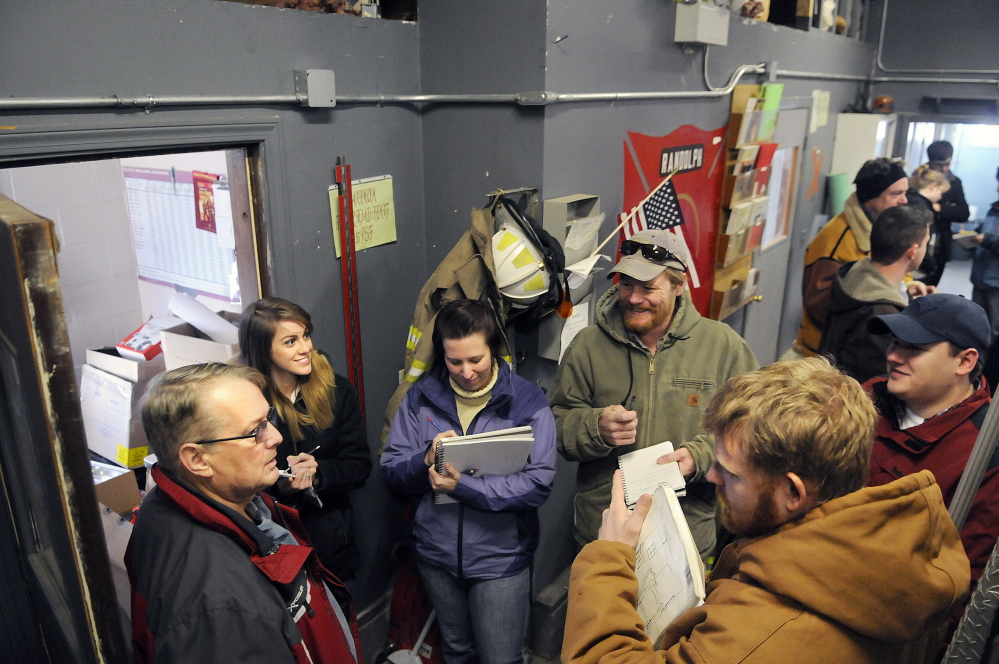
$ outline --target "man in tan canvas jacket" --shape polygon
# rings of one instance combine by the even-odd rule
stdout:
[[[780,362],[736,378],[717,391],[705,414],[705,428],[715,435],[716,460],[707,477],[717,485],[725,526],[740,538],[727,547],[709,577],[706,602],[682,615],[667,628],[660,644],[650,642],[636,610],[635,546],[652,499],[644,495],[631,513],[624,504],[619,478],[611,508],[604,514],[598,540],[584,547],[572,567],[562,663],[622,662],[861,663],[930,662],[938,652],[946,620],[965,595],[969,584],[969,563],[932,474],[926,470],[880,487],[865,488],[876,412],[859,384],[831,367],[823,357]]]

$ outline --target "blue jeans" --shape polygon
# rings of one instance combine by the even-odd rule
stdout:
[[[461,579],[440,568],[422,563],[418,566],[426,590],[436,611],[436,619],[441,633],[443,654],[447,664],[468,664],[478,661],[482,664],[522,664],[530,596],[530,569],[526,568],[513,576],[487,580]]]

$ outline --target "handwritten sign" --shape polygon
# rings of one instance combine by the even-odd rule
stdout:
[[[355,250],[361,250],[396,241],[396,230],[393,191],[393,181],[390,175],[352,181]],[[338,194],[336,186],[329,186],[329,196],[335,248],[337,257],[341,256],[340,239]]]

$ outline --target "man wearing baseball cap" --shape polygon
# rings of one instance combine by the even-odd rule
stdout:
[[[685,288],[689,262],[688,250],[681,238],[664,230],[644,230],[621,243],[621,259],[610,273],[619,275],[619,283],[608,290],[595,305],[594,324],[579,332],[561,359],[550,398],[557,425],[559,450],[568,461],[579,461],[575,505],[575,537],[580,546],[594,540],[611,497],[611,481],[619,455],[670,440],[677,451],[659,458],[658,463],[677,462],[688,483],[686,496],[679,500],[703,559],[711,555],[715,544],[715,490],[704,478],[713,461],[713,441],[702,429],[701,416],[714,392],[731,377],[759,367],[748,345],[728,325],[699,316]]]
[[[892,342],[887,351],[887,378],[875,378],[864,385],[871,394],[879,414],[872,453],[869,486],[882,485],[927,468],[934,474],[948,506],[953,498],[991,401],[987,382],[981,375],[983,356],[989,345],[990,329],[986,314],[979,305],[958,295],[937,293],[916,299],[900,313],[873,317],[868,323],[869,332],[891,334]],[[999,459],[993,458],[989,464],[960,535],[971,564],[972,582],[980,577],[999,533]]]
[[[840,265],[862,259],[870,254],[870,237],[873,221],[886,209],[907,203],[906,193],[909,185],[908,177],[901,163],[886,157],[866,161],[858,172],[854,181],[856,192],[846,199],[843,212],[832,218],[817,234],[808,246],[804,259],[803,294],[804,304],[800,329],[794,344],[794,351],[799,355],[812,356],[818,353],[830,297],[833,278]],[[926,295],[926,286],[914,281],[908,289],[912,295]]]

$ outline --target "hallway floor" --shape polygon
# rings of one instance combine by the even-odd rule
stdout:
[[[952,260],[947,263],[942,275],[938,288],[940,292],[952,293],[962,295],[970,299],[972,292],[972,286],[970,280],[972,260]]]

